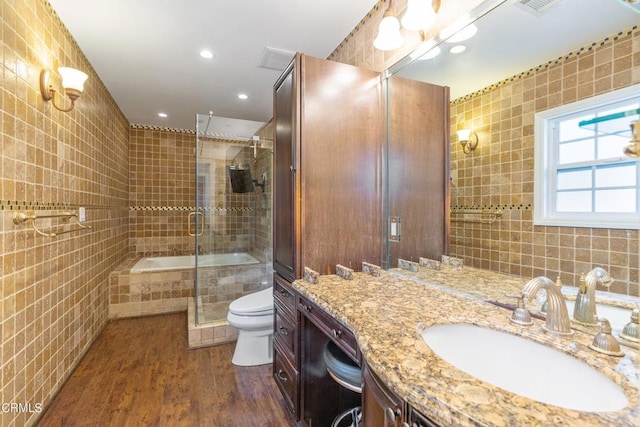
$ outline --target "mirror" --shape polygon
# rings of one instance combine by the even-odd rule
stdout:
[[[420,56],[418,50],[389,70],[389,74],[449,87],[451,101],[556,59],[637,25],[640,15],[619,0],[553,0],[549,2],[536,2],[549,4],[545,9],[537,12],[530,7],[522,5],[522,0],[506,0],[493,9],[486,12],[473,23],[478,29],[475,35],[469,39],[458,43],[445,40]],[[449,49],[463,44],[467,49],[458,54],[451,54]],[[438,47],[441,53],[432,57]]]
[[[526,277],[546,275],[555,279],[558,275],[566,285],[579,283],[579,273],[592,269],[592,263],[601,262],[590,252],[580,251],[581,233],[571,229],[559,231],[557,227],[534,227],[532,219],[534,142],[533,137],[533,120],[535,112],[631,84],[631,72],[619,72],[619,68],[632,69],[631,41],[637,41],[637,30],[629,31],[639,22],[640,14],[621,0],[557,0],[545,3],[549,6],[541,11],[527,10],[523,0],[506,0],[474,21],[476,35],[459,43],[439,42],[419,58],[405,58],[388,71],[390,86],[397,79],[409,79],[450,87],[450,170],[451,216],[449,244],[451,256],[463,258],[465,265]],[[470,127],[479,137],[478,149],[467,154],[463,152],[454,131]],[[632,292],[633,274],[628,265],[615,265],[612,259],[609,263],[623,279],[618,293]],[[454,55],[448,50],[460,43],[466,46],[464,52]],[[621,239],[636,238],[637,231],[619,235]],[[397,266],[397,259],[390,258],[389,266]],[[438,47],[441,53],[429,59]],[[424,255],[414,254],[413,261]],[[628,257],[638,255],[628,251]],[[622,80],[627,74],[629,82]]]

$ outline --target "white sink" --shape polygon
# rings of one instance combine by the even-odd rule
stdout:
[[[621,387],[604,375],[585,363],[560,351],[521,337],[502,332],[467,324],[446,324],[432,326],[423,331],[422,336],[427,345],[440,357],[457,368],[481,380],[530,399],[563,408],[589,412],[604,412],[622,409],[627,406],[628,400]]]
[[[601,303],[596,303],[596,312],[598,317],[605,318],[609,321],[613,329],[620,330],[630,321],[631,309],[614,306]],[[574,307],[575,305],[575,300],[566,300],[569,316],[573,318]]]

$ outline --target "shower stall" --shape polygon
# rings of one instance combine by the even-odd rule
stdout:
[[[254,137],[249,139],[221,137],[210,130],[212,116],[199,114],[196,119],[195,170],[195,196],[194,207],[189,213],[188,232],[195,239],[194,312],[196,326],[225,324],[229,303],[242,296],[271,286],[272,274],[272,149],[270,141],[261,141]]]

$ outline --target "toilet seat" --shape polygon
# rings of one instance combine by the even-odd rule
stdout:
[[[261,316],[273,314],[273,291],[272,287],[270,287],[261,291],[246,295],[235,300],[229,305],[229,312],[237,316]]]

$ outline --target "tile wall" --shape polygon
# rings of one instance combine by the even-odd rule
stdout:
[[[0,214],[0,326],[1,330],[0,359],[0,403],[23,405],[19,411],[0,410],[0,425],[8,427],[32,425],[39,414],[37,409],[47,405],[108,320],[109,273],[128,256],[128,148],[129,124],[90,64],[45,0],[0,0],[0,22],[2,34],[0,45]],[[42,68],[56,70],[58,66],[72,66],[89,74],[84,92],[70,113],[62,113],[43,100],[39,91],[39,75]],[[28,224],[14,225],[13,218],[15,211],[47,215],[68,211],[75,212],[82,206],[86,208],[87,222],[91,229],[49,237],[39,236]],[[36,224],[44,229],[71,230],[74,225],[56,220],[40,219]]]
[[[533,226],[534,113],[628,86],[640,83],[640,29],[636,27],[596,42],[578,51],[451,102],[451,136],[457,129],[473,128],[479,136],[480,144],[472,154],[464,155],[457,141],[451,142],[452,210],[474,208],[502,209],[505,216],[491,225],[452,222],[451,254],[464,259],[465,264],[530,277],[545,275],[554,279],[559,275],[564,284],[579,284],[580,273],[587,272],[596,266],[604,266],[616,280],[611,291],[640,297],[639,267],[640,261],[640,231],[628,230]]]

